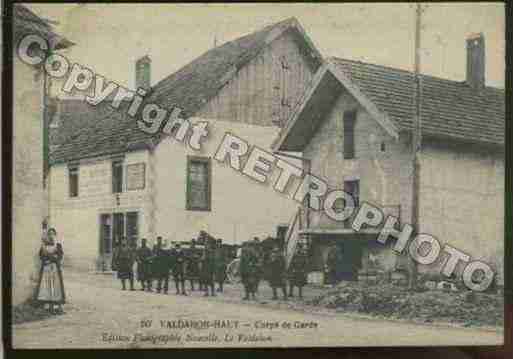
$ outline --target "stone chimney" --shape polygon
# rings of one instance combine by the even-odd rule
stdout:
[[[466,41],[467,49],[467,63],[466,82],[474,88],[479,88],[484,87],[485,83],[485,46],[484,35],[480,33],[469,35]]]
[[[151,86],[151,60],[148,55],[146,55],[136,61],[136,80],[135,78],[136,89],[141,88],[146,89],[144,90],[149,90]]]

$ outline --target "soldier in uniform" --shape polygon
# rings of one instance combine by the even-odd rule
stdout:
[[[287,298],[285,277],[286,275],[286,265],[285,260],[279,248],[278,247],[274,247],[271,253],[269,260],[270,277],[269,282],[273,292],[273,300],[277,300],[277,288],[281,288],[284,300],[288,299]]]
[[[223,292],[223,285],[226,278],[226,272],[227,262],[223,247],[222,246],[222,238],[217,239],[217,243],[214,255],[215,269],[214,280],[218,283],[218,287],[217,292]]]
[[[194,292],[194,282],[199,280],[200,268],[199,270],[200,260],[201,254],[198,253],[198,249],[196,247],[196,240],[191,238],[191,244],[189,250],[187,254],[186,267],[186,274],[189,280],[190,284],[190,290]],[[199,284],[199,289],[202,290],[201,286],[201,280]]]
[[[184,278],[186,256],[181,247],[179,243],[176,243],[174,248],[171,252],[171,258],[173,278],[175,283],[176,290],[176,294],[187,295],[185,291],[185,276]],[[181,285],[181,290],[179,289]]]
[[[126,290],[126,279],[128,279],[130,284],[130,290],[134,290],[134,284],[133,267],[135,260],[135,254],[133,250],[129,247],[127,241],[124,236],[121,241],[121,245],[116,251],[113,261],[117,270],[117,277],[121,280],[122,286],[122,290]]]
[[[263,271],[264,253],[261,244],[260,240],[257,236],[253,238],[252,246],[256,259],[258,268],[258,272],[256,278],[255,289],[255,293],[258,293],[259,286],[262,276],[263,276],[261,272]]]
[[[239,266],[239,272],[241,280],[242,286],[243,284],[245,294],[243,298],[243,300],[248,300],[249,298],[248,275],[248,269],[249,255],[248,251],[249,251],[247,242],[243,242],[241,248]]]
[[[144,237],[141,241],[141,247],[137,249],[136,255],[137,267],[137,278],[141,285],[141,289],[143,292],[146,288],[147,291],[152,291],[152,279],[151,275],[152,256],[153,254],[151,249],[147,245],[147,241]]]
[[[210,289],[211,296],[215,296],[214,279],[215,266],[214,255],[214,249],[210,241],[206,243],[201,259],[200,272],[201,283],[202,282],[205,293],[204,296],[209,296],[209,287]]]
[[[163,292],[163,294],[167,294],[168,290],[169,280],[169,265],[170,260],[168,250],[164,249],[162,241],[162,237],[157,237],[157,242],[153,249],[153,274],[157,282],[157,293]]]
[[[302,242],[298,243],[296,251],[291,261],[289,268],[289,297],[293,297],[294,287],[298,287],[298,294],[300,299],[302,299],[302,290],[304,286],[307,282],[307,272],[308,260],[307,253]]]
[[[116,262],[117,254],[121,246],[120,239],[117,237],[115,237],[113,241],[113,246],[111,262],[111,268],[113,271],[117,271],[117,260]]]
[[[249,243],[244,243],[242,249],[241,253],[240,266],[240,272],[241,280],[244,286],[245,294],[242,300],[249,300],[251,296],[251,298],[256,299],[256,289],[259,278],[259,270],[260,272],[258,257],[255,250],[253,245]]]

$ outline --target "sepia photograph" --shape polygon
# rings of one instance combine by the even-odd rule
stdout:
[[[505,264],[505,4],[501,2],[411,3],[65,3],[10,3],[12,41],[5,65],[12,74],[12,107],[12,183],[8,273],[10,325],[12,349],[84,349],[453,346],[499,346],[504,344]]]

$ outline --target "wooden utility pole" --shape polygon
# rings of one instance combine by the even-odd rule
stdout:
[[[421,43],[422,13],[423,9],[421,4],[417,2],[416,7],[415,44],[415,61],[414,70],[415,92],[415,116],[414,114],[415,121],[412,133],[412,153],[413,157],[412,170],[412,208],[411,223],[414,229],[414,234],[418,233],[419,217],[419,203],[420,181],[420,159],[422,139],[422,134],[421,129],[422,123],[421,112],[422,94],[420,68],[421,64]],[[415,288],[417,280],[417,263],[410,257],[409,288]]]

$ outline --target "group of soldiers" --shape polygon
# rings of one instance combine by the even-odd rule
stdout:
[[[185,284],[187,279],[190,283],[190,291],[197,289],[204,291],[205,296],[216,296],[215,284],[218,284],[217,291],[222,293],[226,275],[227,260],[222,245],[222,239],[208,240],[202,250],[196,246],[196,240],[192,239],[189,248],[183,249],[180,243],[176,243],[170,250],[164,247],[162,237],[158,236],[156,243],[152,249],[148,247],[146,239],[142,238],[140,248],[132,248],[124,237],[121,241],[121,245],[114,250],[112,265],[122,283],[122,290],[126,290],[126,281],[129,280],[130,290],[134,290],[134,263],[137,263],[137,280],[140,284],[142,291],[153,292],[153,283],[156,283],[156,293],[168,294],[170,273],[172,274],[175,284],[177,295],[187,295]]]
[[[294,288],[298,287],[298,294],[299,298],[303,298],[303,288],[307,282],[308,255],[306,249],[302,243],[298,243],[297,248],[287,269],[285,257],[280,247],[274,246],[270,253],[264,253],[261,246],[258,245],[258,239],[255,238],[252,243],[251,241],[243,243],[241,252],[239,272],[241,277],[241,281],[244,287],[244,295],[243,300],[256,299],[256,295],[260,283],[262,279],[266,279],[272,289],[273,296],[273,300],[278,299],[278,289],[280,289],[284,300],[294,296]],[[287,281],[289,285],[289,290],[287,294]]]
[[[162,242],[162,237],[157,237],[157,242],[151,250],[147,245],[147,240],[142,238],[140,248],[132,248],[124,237],[120,245],[115,249],[112,263],[122,284],[122,290],[126,290],[126,280],[130,285],[130,290],[134,290],[134,264],[137,263],[137,278],[143,291],[153,291],[153,285],[156,281],[156,293],[168,294],[170,273],[173,277],[177,295],[187,295],[185,287],[186,280],[190,281],[190,291],[197,289],[204,292],[204,296],[215,296],[216,292],[223,292],[223,285],[227,277],[227,266],[232,259],[228,257],[223,249],[222,240],[210,238],[203,242],[203,248],[197,248],[195,238],[191,242],[189,248],[182,249],[181,244],[177,243],[170,249],[166,249]],[[294,290],[297,286],[299,299],[303,297],[303,288],[307,282],[307,276],[308,258],[307,251],[303,244],[299,243],[288,267],[283,252],[279,246],[273,246],[272,250],[266,250],[259,241],[257,237],[252,240],[242,244],[238,271],[244,288],[244,295],[243,300],[255,299],[261,280],[267,280],[272,290],[273,295],[272,299],[278,299],[278,288],[285,300],[294,296]]]

